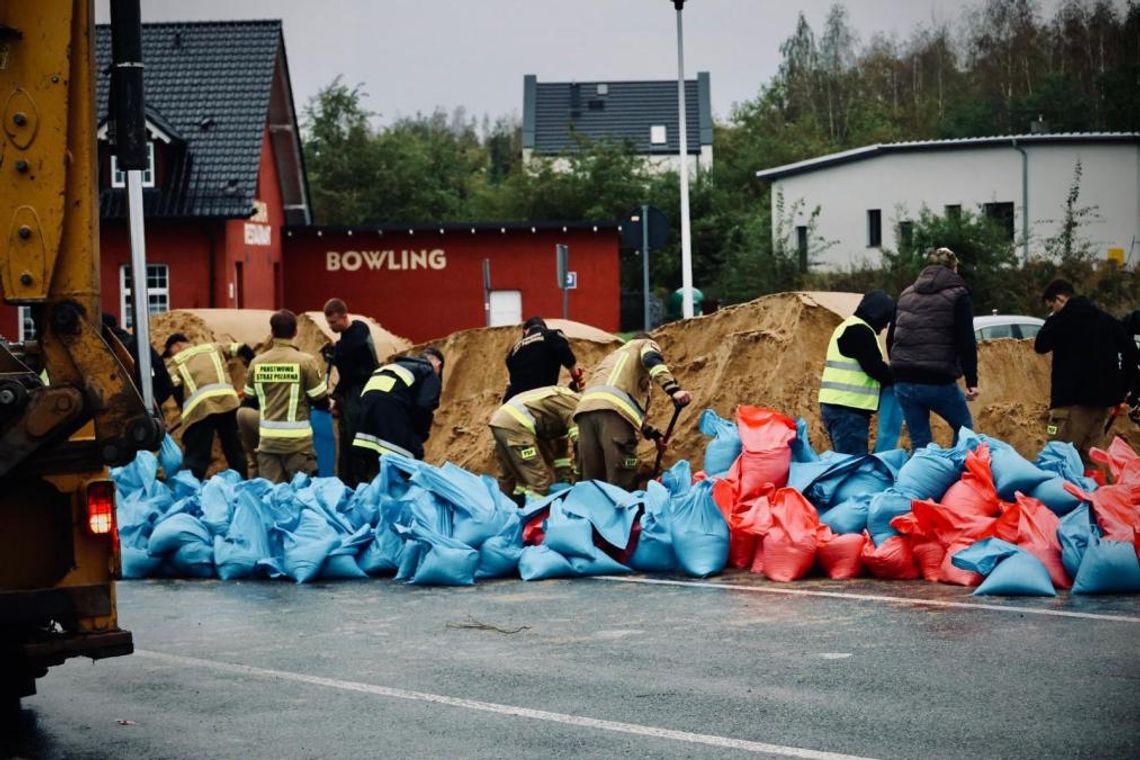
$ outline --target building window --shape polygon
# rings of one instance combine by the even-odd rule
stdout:
[[[23,342],[30,341],[36,339],[37,333],[30,306],[18,306],[18,329],[17,342]]]
[[[667,141],[667,130],[665,125],[652,125],[650,132],[650,143],[656,145],[664,145]]]
[[[877,248],[881,247],[882,241],[881,216],[881,210],[877,209],[872,209],[867,211],[867,228],[868,232],[867,237],[868,240],[867,247]]]
[[[910,220],[899,221],[898,234],[900,248],[910,249],[913,245],[914,231],[914,222]]]
[[[987,218],[999,226],[1005,233],[1008,240],[1014,240],[1014,204],[1011,202],[997,202],[984,204],[984,213]]]
[[[962,208],[960,204],[949,204],[944,207],[944,214],[947,219],[955,222],[961,220],[961,212]]]
[[[804,225],[800,225],[796,227],[796,247],[800,269],[800,271],[806,271],[808,262],[808,228]]]
[[[166,264],[147,264],[147,271],[148,309],[151,314],[162,313],[170,310],[169,283],[169,272]],[[120,269],[121,317],[122,326],[126,329],[133,329],[133,310],[131,284],[131,267],[124,265]]]
[[[154,168],[155,162],[155,153],[153,141],[147,141],[147,168],[143,171],[142,178],[142,186],[148,188],[153,188],[155,184]],[[110,158],[111,174],[111,186],[114,188],[125,188],[127,184],[126,173],[119,170],[116,156],[112,153]]]
[[[608,84],[604,83],[598,83],[596,86],[596,94],[599,96],[604,96],[608,95]]]

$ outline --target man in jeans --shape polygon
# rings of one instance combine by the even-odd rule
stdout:
[[[891,368],[895,378],[895,395],[902,410],[913,449],[921,449],[931,442],[930,413],[935,412],[951,426],[956,443],[960,428],[973,426],[972,416],[966,402],[978,397],[977,350],[969,290],[959,273],[957,256],[949,248],[939,248],[928,254],[926,266],[913,284],[904,290],[898,300],[895,320],[889,330],[887,339]],[[957,382],[963,375],[966,383],[965,395]]]

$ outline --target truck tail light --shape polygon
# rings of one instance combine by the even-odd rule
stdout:
[[[109,481],[96,481],[89,484],[87,488],[87,523],[89,531],[95,535],[108,535],[112,533],[114,528],[114,512],[115,504],[113,483]]]

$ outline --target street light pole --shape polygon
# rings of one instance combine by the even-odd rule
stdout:
[[[687,136],[687,118],[684,73],[682,12],[685,0],[672,0],[676,11],[678,66],[679,135],[680,145],[680,199],[682,262],[682,314],[684,318],[694,317],[691,237],[689,199]]]

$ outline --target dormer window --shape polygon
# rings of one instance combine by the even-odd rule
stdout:
[[[153,141],[147,141],[147,166],[142,175],[142,186],[146,188],[153,188],[155,185],[155,175],[154,171],[155,163],[155,150]],[[127,179],[126,172],[119,170],[117,163],[117,157],[112,153],[110,158],[111,176],[111,186],[114,188],[125,188],[127,185]]]

